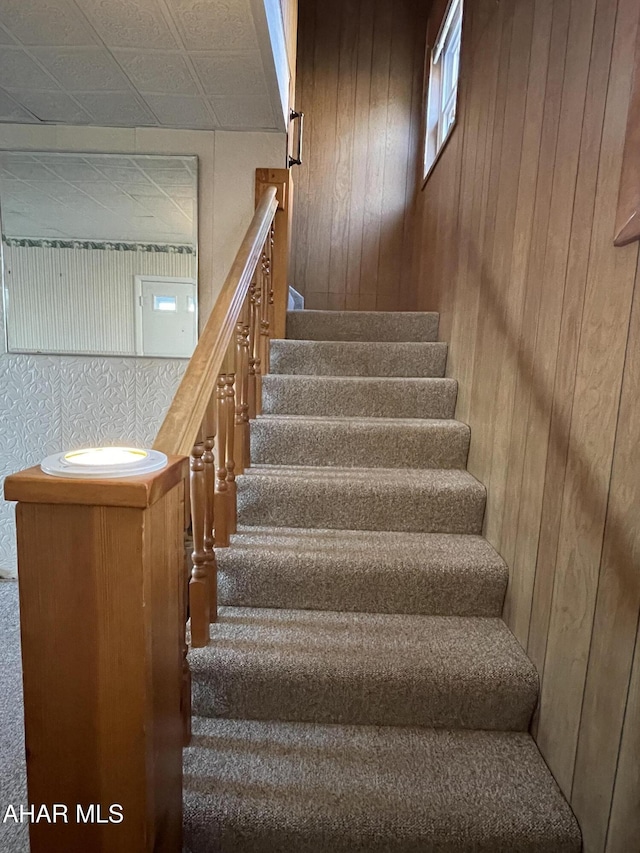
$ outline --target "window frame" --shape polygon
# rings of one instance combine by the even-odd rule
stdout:
[[[464,0],[449,0],[440,19],[436,37],[429,46],[429,39],[425,60],[424,131],[422,168],[423,172],[423,189],[440,158],[457,124],[464,8]],[[444,84],[447,73],[447,61],[452,59],[455,67],[455,83],[447,94],[444,89]],[[452,109],[455,110],[452,120],[444,127],[447,115]],[[435,28],[437,21],[429,20],[429,29]],[[446,103],[442,103],[446,94]]]

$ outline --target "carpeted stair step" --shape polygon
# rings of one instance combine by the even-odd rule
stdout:
[[[212,641],[208,647],[191,651],[189,658],[193,682],[193,713],[213,717],[373,725],[418,726],[496,730],[527,730],[536,701],[538,684],[535,669],[502,620],[495,619],[233,608],[221,608],[218,622],[211,626]]]
[[[435,533],[466,533],[477,534],[481,532],[485,503],[485,489],[469,472],[459,470],[373,469],[350,468],[254,466],[237,479],[239,521],[242,525],[333,528],[355,530],[384,530]]]
[[[266,415],[251,421],[251,458],[254,464],[358,467],[462,469],[466,467],[470,435],[469,427],[458,421],[446,419],[327,418],[280,415]]]
[[[530,736],[523,733],[336,726],[291,723],[197,719],[193,719],[193,741],[184,756],[184,809],[185,847],[192,853],[345,853],[561,853],[579,853],[581,846],[579,827]]]
[[[439,314],[430,312],[324,311],[318,310],[288,311],[287,318],[287,338],[302,340],[391,342],[437,341]]]
[[[268,414],[279,414],[360,417],[415,418],[454,418],[457,393],[457,381],[447,378],[386,378],[307,376],[269,374],[263,377],[263,413]]]
[[[272,373],[281,374],[386,377],[444,377],[447,355],[447,343],[387,343],[280,340],[273,340],[271,344],[270,368]]]
[[[241,527],[230,547],[217,549],[218,579],[218,596],[221,604],[231,606],[436,615],[500,617],[509,572],[499,555],[482,537],[467,535],[379,532],[371,531]]]

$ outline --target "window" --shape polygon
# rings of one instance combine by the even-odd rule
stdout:
[[[462,25],[462,0],[451,0],[434,44],[431,55],[428,83],[424,172],[426,178],[455,125],[459,71]]]

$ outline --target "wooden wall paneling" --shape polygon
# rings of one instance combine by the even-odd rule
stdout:
[[[555,168],[552,173],[550,203],[540,280],[537,287],[539,294],[538,313],[531,355],[534,380],[532,384],[526,438],[523,474],[523,482],[527,484],[520,505],[520,520],[526,521],[519,528],[518,555],[524,584],[521,589],[523,604],[514,623],[519,640],[526,645],[529,632],[532,593],[535,583],[537,557],[540,538],[546,536],[540,525],[550,431],[549,431],[568,256],[568,250],[572,224],[580,145],[595,12],[595,0],[570,0],[565,58],[555,152]]]
[[[459,351],[460,355],[456,363],[456,377],[458,384],[457,418],[468,422],[471,415],[471,390],[473,386],[474,361],[473,357],[481,302],[481,290],[477,272],[477,248],[484,230],[486,204],[489,182],[489,167],[493,125],[495,113],[499,61],[499,27],[495,27],[485,38],[476,43],[468,38],[465,49],[468,63],[482,69],[482,73],[474,74],[466,104],[470,103],[471,95],[478,103],[480,112],[476,146],[477,151],[472,174],[473,187],[471,222],[468,241],[464,238],[465,266],[460,268],[460,292],[456,302],[456,313],[460,312],[461,321],[455,330],[452,325],[451,352]],[[467,7],[471,18],[470,33],[474,33],[475,6]],[[429,209],[429,188],[427,184],[422,201]]]
[[[416,128],[421,122],[422,100],[420,92],[426,8],[419,0],[377,1],[351,0],[347,2],[306,0],[300,3],[300,32],[297,104],[308,117],[306,163],[297,174],[300,189],[296,203],[293,256],[294,284],[305,296],[307,307],[349,309],[400,308],[405,299],[401,282],[406,281],[411,214],[404,202],[413,196],[420,138]]]
[[[491,512],[487,513],[486,534],[492,541],[499,541],[505,494],[510,431],[510,422],[502,416],[510,400],[510,385],[503,373],[510,352],[513,348],[512,332],[521,302],[521,290],[512,284],[511,272],[519,191],[519,178],[525,125],[526,101],[521,92],[526,91],[529,73],[529,60],[533,31],[534,6],[527,0],[516,0],[514,5],[500,174],[498,206],[494,231],[500,237],[494,240],[491,269],[483,288],[487,300],[495,309],[489,312],[493,319],[493,332],[492,355],[487,366],[494,389],[487,441],[490,448],[490,473],[485,481],[492,506]]]
[[[640,289],[637,285],[626,352],[626,360],[622,391],[596,604],[574,775],[572,802],[581,823],[586,851],[604,851],[632,667],[640,606],[640,531],[637,522],[640,517],[640,421],[635,412],[640,395]],[[640,786],[636,786],[637,803],[640,808]],[[598,767],[598,773],[592,773],[592,767]],[[635,824],[640,830],[640,819]]]
[[[321,6],[316,6],[315,37],[313,52],[314,71],[312,85],[313,109],[309,110],[310,120],[311,152],[309,158],[309,203],[305,212],[308,218],[306,275],[303,285],[305,294],[309,299],[308,308],[326,308],[328,304],[330,259],[331,251],[330,239],[332,222],[333,184],[331,177],[334,173],[339,57],[339,31],[335,21],[340,21],[340,0],[324,0]],[[314,192],[313,187],[323,185],[323,192]]]
[[[413,75],[410,111],[410,121],[407,157],[408,163],[413,156],[413,169],[407,169],[405,180],[404,222],[400,288],[401,296],[401,309],[406,310],[415,310],[416,299],[417,295],[413,287],[414,251],[414,236],[416,229],[416,203],[423,179],[424,141],[424,105],[426,97],[425,86],[426,42],[426,21],[427,5],[418,5],[422,12],[422,19],[415,28],[413,44]]]
[[[350,192],[348,220],[346,310],[356,310],[360,308],[360,290],[365,197],[367,192],[367,167],[369,108],[371,89],[371,70],[373,46],[373,17],[371,4],[360,0],[360,8],[355,91],[354,132],[354,143],[352,167],[352,181]]]
[[[503,416],[507,455],[503,462],[503,505],[496,545],[509,565],[513,565],[516,544],[517,518],[522,469],[520,464],[512,465],[513,431],[514,419],[521,413],[515,409],[517,393],[523,393],[519,380],[522,369],[520,346],[526,301],[526,281],[533,226],[534,204],[536,192],[550,44],[553,0],[536,0],[534,11],[526,88],[524,124],[520,153],[520,162],[509,280],[509,308],[506,318],[509,343],[505,352],[499,381],[500,405]],[[505,618],[510,622],[510,606],[514,599],[510,594],[507,599]]]
[[[426,30],[426,20],[416,14],[417,3],[396,6],[392,21],[389,79],[387,98],[388,102],[383,179],[381,230],[378,265],[378,281],[376,306],[378,310],[393,310],[402,306],[402,273],[398,266],[404,263],[404,246],[405,222],[411,219],[406,207],[406,189],[408,178],[414,179],[416,171],[417,149],[411,127],[413,112],[419,105],[413,103],[413,76],[417,58],[414,52],[416,30]]]
[[[640,753],[640,629],[636,636],[633,667],[629,688],[627,705],[619,752],[619,756],[607,840],[606,853],[627,853],[633,849],[640,835],[640,763],[637,758]]]
[[[374,15],[373,42],[368,131],[367,166],[367,186],[364,207],[363,248],[361,267],[360,293],[368,298],[365,308],[376,308],[380,250],[383,212],[384,178],[386,152],[386,141],[391,61],[391,36],[395,11],[390,3],[376,0],[373,11]]]
[[[604,127],[586,295],[582,323],[555,583],[542,689],[538,742],[562,789],[570,796],[594,613],[599,568],[626,340],[620,333],[629,315],[638,248],[614,250],[610,233],[617,205],[617,181],[620,173],[638,10],[637,0],[620,0]]]
[[[488,194],[484,211],[484,229],[473,262],[481,291],[482,303],[495,309],[498,299],[492,288],[494,252],[500,197],[500,183],[508,83],[508,75],[513,25],[513,4],[502,4],[500,11],[500,24],[495,28],[501,32],[498,49],[498,70],[495,109],[489,166]],[[479,310],[473,363],[483,361],[482,369],[475,373],[471,393],[471,411],[475,426],[473,431],[469,459],[469,470],[483,482],[487,481],[490,470],[490,461],[487,456],[477,453],[478,449],[483,447],[491,428],[496,378],[494,372],[496,367],[494,349],[496,335],[495,310]],[[482,360],[481,352],[487,353]]]
[[[506,505],[510,508],[509,524],[515,526],[515,547],[507,596],[506,610],[509,626],[521,643],[525,644],[528,630],[531,591],[533,587],[535,568],[535,554],[523,547],[539,531],[539,521],[528,512],[525,463],[532,413],[535,402],[534,390],[535,374],[534,352],[541,297],[540,281],[543,273],[554,173],[569,21],[570,0],[556,0],[552,3],[549,57],[546,69],[545,97],[539,150],[537,178],[529,252],[526,264],[525,297],[518,347],[518,374],[510,438],[510,459],[506,492]]]
[[[333,196],[330,252],[329,259],[329,292],[336,301],[335,308],[344,309],[346,300],[349,235],[349,215],[355,136],[355,107],[357,72],[360,0],[344,0],[340,15],[334,23],[340,26],[335,155],[333,171]]]
[[[598,0],[580,147],[579,164],[568,258],[550,429],[550,443],[546,466],[539,547],[527,650],[539,673],[543,672],[558,544],[565,471],[580,337],[579,333],[585,294],[589,255],[585,247],[591,245],[599,158],[617,7],[608,0]]]
[[[314,158],[313,140],[311,132],[314,121],[313,113],[305,115],[306,122],[303,158],[303,165],[294,169],[295,195],[293,211],[293,236],[294,244],[290,260],[290,284],[300,290],[307,277],[309,221],[306,214],[309,204],[310,161]],[[304,0],[299,3],[298,34],[298,58],[296,76],[296,109],[304,109],[307,101],[312,99],[314,66],[315,7]]]

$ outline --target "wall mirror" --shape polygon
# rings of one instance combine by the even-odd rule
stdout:
[[[0,213],[2,228],[2,278],[6,344],[9,352],[189,358],[197,339],[197,156],[76,154],[0,151]]]

